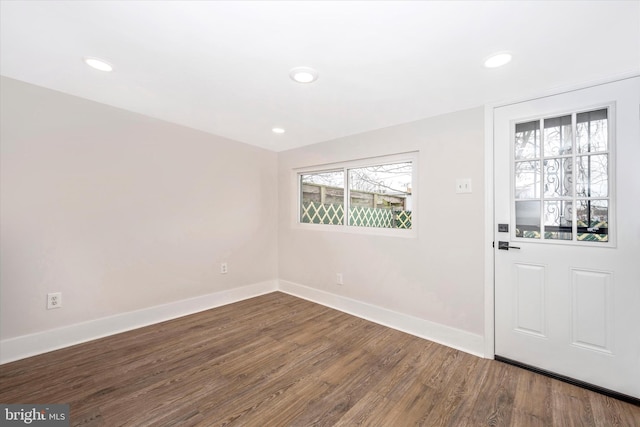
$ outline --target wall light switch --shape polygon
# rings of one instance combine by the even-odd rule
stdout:
[[[471,179],[457,179],[456,182],[456,193],[470,193],[472,192]]]

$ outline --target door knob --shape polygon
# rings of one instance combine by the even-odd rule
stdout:
[[[519,249],[521,248],[517,246],[510,246],[509,242],[505,241],[499,241],[498,249],[500,250]]]

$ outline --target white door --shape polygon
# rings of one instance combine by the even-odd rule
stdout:
[[[499,356],[631,396],[640,398],[640,76],[598,86],[496,108],[494,112],[495,222],[495,354]]]

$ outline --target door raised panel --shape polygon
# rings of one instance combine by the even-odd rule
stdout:
[[[514,317],[515,323],[515,330],[525,333],[535,335],[541,337],[545,336],[545,268],[543,265],[516,263],[514,265],[515,275],[515,313]]]
[[[612,274],[607,272],[571,269],[571,277],[572,343],[577,346],[609,353],[612,352],[611,344],[613,339],[612,328]]]

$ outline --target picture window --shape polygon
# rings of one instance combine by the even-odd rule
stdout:
[[[341,227],[410,230],[414,229],[415,215],[415,187],[416,161],[414,156],[406,157],[391,156],[387,157],[346,163],[339,165],[329,165],[323,168],[298,172],[299,205],[298,222],[302,224],[312,224]]]

